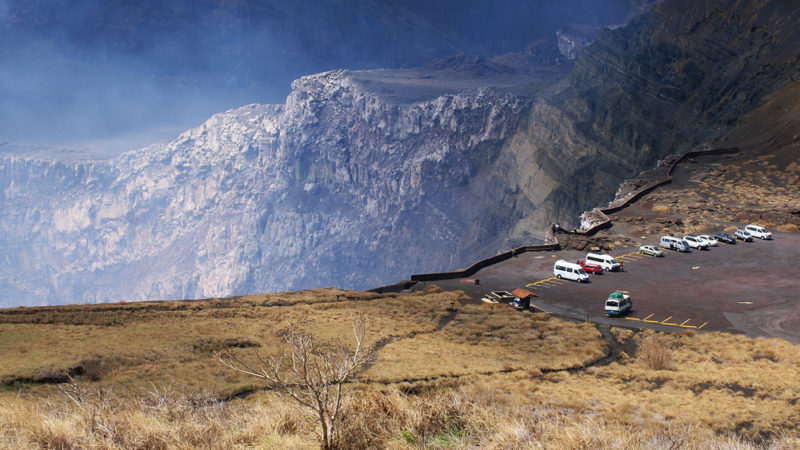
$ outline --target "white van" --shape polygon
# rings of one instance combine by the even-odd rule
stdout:
[[[771,233],[766,228],[752,224],[748,224],[744,229],[750,233],[752,237],[767,240],[772,239]]]
[[[554,275],[561,280],[562,278],[579,282],[588,282],[588,275],[580,265],[562,260],[558,260],[554,265]]]
[[[614,291],[608,298],[605,303],[605,314],[608,316],[620,316],[631,311],[632,311],[632,301],[630,296],[619,291]]]
[[[595,264],[600,265],[603,270],[608,271],[622,271],[624,265],[610,255],[604,254],[588,253],[585,259],[587,263],[591,263]]]
[[[690,248],[689,244],[683,239],[678,238],[671,236],[662,236],[659,243],[661,247],[673,250],[684,252],[689,252]]]

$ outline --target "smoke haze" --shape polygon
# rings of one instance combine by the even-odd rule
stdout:
[[[624,22],[630,6],[630,0],[539,0],[498,2],[487,0],[396,1],[384,0],[261,0],[79,0],[67,2],[54,0],[0,0],[0,150],[41,146],[85,148],[91,153],[110,155],[174,136],[219,111],[249,103],[283,103],[291,81],[302,75],[337,68],[405,67],[424,64],[434,58],[456,54],[492,55],[519,50],[535,39],[553,39],[556,30],[567,23],[600,25]]]

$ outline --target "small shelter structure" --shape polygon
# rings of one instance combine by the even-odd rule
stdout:
[[[537,295],[525,289],[519,288],[512,291],[515,298],[513,304],[516,309],[522,310],[526,310],[530,309],[530,303],[531,299]]]

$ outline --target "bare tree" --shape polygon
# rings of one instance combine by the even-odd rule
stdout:
[[[92,396],[92,392],[89,388],[82,384],[79,384],[71,375],[67,374],[67,382],[59,384],[57,387],[64,396],[80,408],[83,407],[87,400]]]
[[[284,348],[276,355],[264,357],[254,348],[255,362],[250,364],[227,350],[215,354],[219,361],[230,369],[265,380],[273,384],[275,388],[285,391],[295,401],[313,411],[317,417],[322,430],[321,439],[323,449],[332,448],[342,403],[347,394],[344,383],[353,377],[359,368],[376,360],[375,344],[367,345],[364,340],[366,326],[364,318],[353,320],[352,329],[355,346],[351,351],[340,342],[333,348],[320,346],[310,335],[298,330],[292,325],[286,338]]]

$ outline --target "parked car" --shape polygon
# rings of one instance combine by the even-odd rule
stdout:
[[[603,273],[603,268],[598,264],[586,263],[582,260],[579,260],[578,263],[584,270],[585,272],[590,273],[598,274],[598,275]]]
[[[624,265],[610,255],[606,254],[587,253],[586,260],[587,262],[600,265],[604,270],[609,271],[624,271]]]
[[[735,238],[746,242],[752,242],[753,240],[752,235],[747,231],[743,229],[737,229],[734,234]]]
[[[686,235],[683,239],[687,242],[690,247],[694,249],[707,250],[709,249],[709,245],[705,241],[701,239],[696,236],[690,235]]]
[[[639,248],[639,253],[658,257],[662,257],[664,256],[664,252],[653,245],[644,245]]]
[[[706,241],[707,244],[711,247],[715,247],[719,246],[719,244],[717,240],[713,237],[709,235],[698,235],[697,237],[701,239]]]
[[[727,233],[719,233],[713,236],[719,242],[723,242],[729,244],[736,244],[736,240],[734,237]]]
[[[605,314],[609,316],[619,316],[629,312],[632,310],[632,301],[628,295],[618,291],[615,291],[610,294],[605,303]]]
[[[764,240],[768,240],[772,239],[771,233],[766,228],[753,224],[749,224],[743,229],[746,231],[754,238],[759,238]]]

